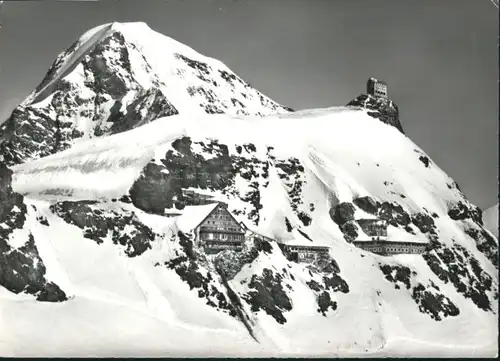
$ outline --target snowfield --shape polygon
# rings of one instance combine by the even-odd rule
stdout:
[[[48,278],[57,283],[71,297],[66,303],[46,305],[17,296],[0,298],[2,323],[0,349],[4,355],[29,356],[39,355],[150,356],[250,355],[255,356],[353,356],[365,355],[418,356],[494,356],[497,351],[497,304],[493,301],[491,313],[479,309],[451,285],[438,279],[420,255],[378,256],[358,249],[345,241],[342,233],[327,212],[336,204],[367,196],[399,204],[409,211],[418,211],[424,208],[439,216],[435,220],[440,243],[449,246],[458,244],[471,252],[498,286],[498,271],[477,248],[472,239],[465,236],[461,224],[447,217],[449,202],[464,201],[461,192],[449,184],[454,183],[434,162],[427,168],[418,157],[425,153],[396,129],[375,120],[359,109],[332,108],[263,117],[199,116],[169,116],[127,132],[81,142],[68,150],[14,167],[13,190],[26,196],[49,222],[48,228],[37,223],[34,216],[29,217],[29,226],[47,268]],[[238,321],[205,305],[173,271],[152,266],[174,256],[177,245],[168,240],[177,232],[173,219],[147,214],[130,205],[141,221],[163,236],[154,241],[151,249],[139,257],[129,258],[107,238],[99,245],[83,237],[80,229],[63,221],[49,209],[50,204],[63,200],[97,200],[110,209],[124,207],[111,201],[127,193],[149,162],[156,163],[172,146],[172,141],[185,136],[195,139],[214,139],[231,147],[237,144],[253,144],[259,150],[272,146],[276,158],[295,157],[305,168],[302,198],[315,206],[312,224],[306,233],[317,245],[328,245],[349,287],[349,293],[335,294],[339,309],[325,317],[316,311],[316,299],[307,285],[309,275],[306,266],[288,262],[274,244],[272,254],[263,254],[242,269],[229,284],[238,295],[248,292],[248,280],[265,269],[288,270],[296,277],[287,281],[293,310],[286,313],[287,322],[281,325],[264,312],[256,312],[252,321],[255,341]],[[412,298],[377,273],[380,262],[397,267],[404,266],[419,272],[411,281],[412,285],[434,283],[460,310],[460,315],[437,321],[420,312]],[[267,187],[261,193],[261,222],[251,227],[264,235],[292,243],[307,242],[296,230],[289,234],[281,221],[286,216],[296,228],[300,223],[291,208],[291,202],[277,168],[271,168]],[[418,231],[411,235],[394,228],[389,238],[428,242],[426,235]],[[230,208],[237,210],[242,200],[228,198]],[[225,198],[220,192],[213,191],[214,196]]]
[[[295,156],[310,166],[312,172],[325,187],[330,187],[340,202],[357,196],[372,195],[412,206],[426,207],[430,211],[442,212],[446,209],[445,200],[457,198],[457,191],[446,189],[446,181],[453,181],[435,164],[432,169],[423,169],[422,164],[415,155],[423,153],[421,149],[392,127],[376,122],[363,111],[337,107],[332,108],[261,117],[230,117],[223,115],[174,116],[163,118],[128,132],[80,142],[70,149],[45,158],[14,166],[15,174],[13,182],[14,190],[22,194],[43,194],[50,199],[51,190],[83,199],[113,198],[126,193],[145,165],[158,153],[163,153],[168,150],[172,141],[182,136],[213,139],[232,144],[249,142],[263,146],[271,145],[283,156]],[[415,199],[402,199],[398,194],[406,194],[405,189],[410,189]],[[383,182],[396,179],[397,183],[389,191]],[[322,180],[323,172],[328,174],[328,179]]]

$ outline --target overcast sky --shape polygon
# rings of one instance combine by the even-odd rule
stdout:
[[[390,95],[399,106],[402,125],[409,137],[427,152],[436,163],[456,180],[472,202],[484,208],[497,202],[498,186],[498,49],[497,45],[498,12],[490,0],[222,0],[130,0],[126,1],[102,0],[98,2],[75,2],[30,1],[5,2],[0,12],[0,91],[0,123],[39,84],[55,57],[89,28],[112,21],[144,21],[153,29],[184,43],[206,55],[218,58],[253,86],[278,102],[297,109],[343,105],[364,91],[367,78],[373,76],[387,81]]]

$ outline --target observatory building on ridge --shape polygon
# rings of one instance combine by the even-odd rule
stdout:
[[[378,97],[387,98],[388,98],[387,89],[387,83],[384,82],[376,79],[372,77],[370,77],[367,82],[367,94]]]

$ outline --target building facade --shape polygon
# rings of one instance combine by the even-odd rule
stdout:
[[[319,246],[290,245],[280,244],[280,248],[281,248],[286,258],[290,261],[302,263],[311,263],[316,261],[322,257],[329,257],[329,247]]]
[[[399,254],[421,254],[425,252],[427,247],[427,243],[405,242],[396,242],[380,240],[376,240],[374,241],[353,241],[353,244],[357,247],[370,252],[381,255],[385,256]]]
[[[357,247],[370,252],[385,256],[397,254],[420,254],[426,252],[427,243],[387,241],[387,237],[388,233],[387,232],[388,225],[386,221],[377,219],[358,219],[357,222],[363,231],[369,238],[365,240],[356,240],[352,243]]]
[[[381,81],[378,80],[372,77],[368,79],[367,86],[367,94],[378,97],[384,98],[388,98],[387,85],[385,82]]]
[[[236,251],[241,251],[245,240],[245,230],[240,224],[231,214],[227,208],[227,204],[223,203],[217,203],[213,209],[195,228],[195,241],[199,247],[203,248],[205,252],[210,254],[219,252],[223,250],[230,249]]]
[[[358,219],[357,222],[360,226],[364,233],[370,237],[375,238],[387,238],[387,222],[383,220],[377,219]]]

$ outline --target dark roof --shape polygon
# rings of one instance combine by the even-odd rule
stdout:
[[[371,240],[363,241],[359,240],[355,240],[351,243],[358,244],[362,245],[361,244],[365,245],[369,244],[378,245],[393,245],[391,246],[400,245],[418,245],[425,246],[429,243],[414,242],[402,241],[398,242],[382,240]]]

